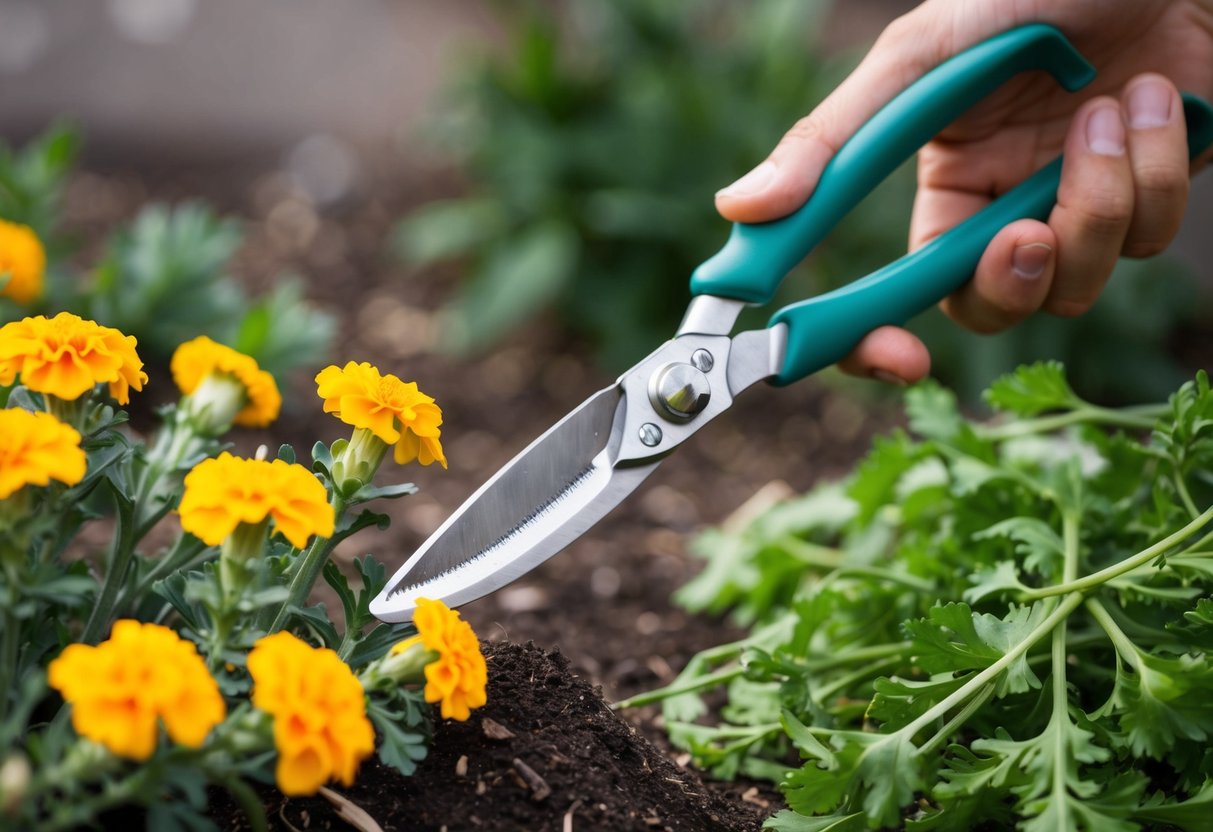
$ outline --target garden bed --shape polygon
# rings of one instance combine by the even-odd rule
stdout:
[[[754,829],[781,804],[778,793],[766,786],[703,783],[670,749],[652,708],[614,714],[606,704],[669,682],[695,652],[737,635],[725,621],[689,615],[670,604],[670,594],[699,567],[685,552],[686,539],[706,525],[719,523],[770,481],[785,481],[796,491],[845,471],[866,448],[871,433],[890,424],[827,386],[812,381],[786,390],[757,389],[667,463],[642,489],[590,533],[520,581],[462,610],[489,647],[489,704],[466,724],[442,723],[428,759],[413,778],[404,778],[368,760],[353,790],[340,789],[386,828],[440,828],[459,829],[563,829],[568,815],[577,829]],[[387,533],[354,538],[335,552],[346,564],[369,549],[393,568],[503,462],[612,376],[595,368],[585,345],[569,343],[540,322],[487,356],[461,363],[429,351],[429,314],[451,290],[453,273],[420,281],[386,256],[392,221],[426,193],[416,188],[383,189],[328,215],[314,215],[314,232],[295,238],[275,220],[289,196],[269,175],[212,176],[205,172],[167,180],[141,173],[91,171],[69,190],[66,215],[86,239],[126,219],[148,199],[200,196],[246,221],[249,237],[237,260],[238,277],[256,286],[284,269],[307,276],[309,294],[340,318],[333,361],[365,360],[419,383],[443,406],[449,469],[411,469],[422,493],[386,508],[394,521]],[[303,451],[318,437],[330,442],[342,429],[315,406],[311,378],[299,378],[273,431],[236,434],[237,449],[249,452],[261,442],[290,442]],[[322,802],[278,799],[269,799],[271,822],[301,828],[304,810],[312,828],[342,828],[333,809]],[[538,802],[513,763],[516,757],[546,781],[553,794]],[[502,743],[483,736],[483,716],[510,727],[516,736]],[[151,368],[150,392],[172,390],[164,368]],[[529,689],[530,671],[542,667],[559,683]],[[467,755],[468,775],[456,775],[458,759]],[[583,738],[595,750],[582,753],[575,745]],[[557,751],[543,757],[549,741]]]

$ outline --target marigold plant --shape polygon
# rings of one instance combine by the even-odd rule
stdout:
[[[190,398],[195,409],[206,407],[216,409],[219,413],[209,413],[210,419],[219,429],[231,424],[254,427],[265,427],[277,418],[281,405],[281,396],[273,376],[259,367],[255,359],[204,336],[200,336],[181,345],[174,353],[170,365],[173,378],[180,391]]]
[[[468,720],[471,710],[486,704],[487,667],[477,637],[469,624],[441,601],[422,598],[417,601],[414,622],[419,634],[395,644],[390,653],[394,656],[403,656],[420,648],[427,654],[424,669],[426,702],[440,703],[443,719]]]
[[[46,486],[53,480],[69,485],[75,485],[84,477],[86,462],[79,432],[47,413],[33,413],[19,409],[0,410],[0,500],[7,498],[27,485]]]
[[[19,304],[28,305],[42,296],[46,257],[44,248],[36,233],[29,226],[0,219],[0,296],[7,296]]]
[[[441,411],[432,398],[422,393],[415,382],[405,382],[391,374],[383,374],[369,363],[356,363],[351,361],[342,367],[329,366],[316,376],[318,395],[324,400],[324,410],[349,425],[370,432],[389,446],[395,446],[394,458],[397,463],[404,464],[416,460],[425,466],[437,461],[445,468],[447,464],[440,442]]]
[[[120,405],[128,404],[130,390],[140,391],[148,378],[136,350],[136,339],[68,312],[62,312],[50,319],[40,315],[9,323],[0,328],[0,386],[12,385],[18,379],[28,389],[67,401],[76,400],[99,384],[108,384],[110,394]]]
[[[216,458],[203,460],[184,479],[185,488],[179,509],[183,528],[209,545],[219,545],[242,524],[257,525],[268,519],[273,521],[274,529],[298,548],[304,548],[312,535],[331,536],[334,528],[334,514],[323,485],[307,468],[278,459],[271,461],[238,458],[224,451]]]
[[[374,731],[366,715],[365,693],[358,679],[333,650],[314,648],[290,633],[280,632],[259,640],[248,656],[248,669],[253,681],[251,703],[273,717],[273,735],[278,754],[276,777],[280,789],[287,795],[311,794],[331,778],[351,786],[360,762],[374,751]]]
[[[411,624],[382,625],[369,614],[370,599],[386,585],[386,569],[370,555],[354,561],[354,585],[330,559],[335,547],[364,528],[387,526],[388,519],[363,504],[414,493],[412,483],[372,483],[389,444],[368,430],[313,448],[309,467],[285,444],[272,459],[264,446],[250,459],[225,451],[222,434],[235,423],[262,426],[278,414],[278,386],[250,357],[202,337],[181,345],[171,366],[183,397],[158,411],[164,423],[145,443],[97,387],[104,384],[119,403],[147,382],[132,337],[65,312],[53,318],[33,317],[0,327],[0,386],[9,409],[0,410],[0,772],[0,827],[37,830],[96,827],[119,802],[146,808],[149,827],[201,828],[208,785],[229,789],[249,815],[254,828],[264,828],[263,809],[249,783],[274,777],[282,793],[311,794],[328,782],[351,785],[361,762],[377,750],[382,762],[408,775],[425,756],[434,718],[462,714],[483,700],[484,668],[475,637],[456,617],[439,621],[409,660],[423,659],[407,677],[387,677],[385,667],[402,668],[402,656],[387,656],[390,648],[416,631]],[[413,426],[435,444],[441,415],[433,399],[368,365],[354,364],[399,393],[388,395],[398,442]],[[321,576],[341,600],[342,627],[308,599]],[[99,518],[108,521],[79,542],[76,535]],[[97,545],[107,528],[112,542]]]
[[[227,708],[194,643],[181,638],[173,629],[156,624],[121,619],[115,623],[110,639],[95,647],[82,644],[70,644],[48,667],[48,681],[72,707],[72,723],[79,735],[100,743],[116,755],[137,760],[147,760],[156,746],[159,724],[163,724],[170,740],[193,749],[201,746],[212,729],[222,721]]]

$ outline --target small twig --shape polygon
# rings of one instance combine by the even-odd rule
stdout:
[[[573,802],[563,817],[562,832],[573,832],[573,821],[575,813],[581,806],[583,802],[580,798]]]
[[[543,801],[552,793],[552,789],[541,776],[519,758],[514,758],[513,763],[514,769],[525,781],[532,791],[531,800],[538,802]]]
[[[360,832],[384,832],[381,826],[363,809],[344,796],[326,787],[321,786],[318,793],[337,808],[339,817]]]

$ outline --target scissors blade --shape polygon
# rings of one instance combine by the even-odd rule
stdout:
[[[618,383],[595,394],[527,447],[468,499],[397,572],[371,604],[370,611],[385,622],[410,621],[418,598],[438,598],[454,608],[506,585],[564,548],[610,511],[654,470],[659,460],[616,467],[624,415],[624,391]]]

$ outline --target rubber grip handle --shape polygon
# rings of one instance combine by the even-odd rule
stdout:
[[[1047,70],[1068,90],[1074,91],[1092,80],[1095,71],[1057,29],[1045,24],[1028,24],[993,37],[957,55],[923,75],[856,131],[826,166],[810,199],[796,212],[778,220],[759,224],[735,224],[724,248],[697,268],[691,278],[691,294],[709,294],[755,303],[769,303],[785,275],[826,236],[836,223],[896,168],[964,112],[1017,73],[1027,70]]]
[[[969,280],[991,239],[1007,224],[1021,218],[1047,219],[1055,203],[1062,162],[1061,156],[974,216],[946,232],[918,250],[861,279],[832,292],[780,309],[770,321],[771,326],[782,323],[788,326],[787,351],[782,370],[773,383],[784,385],[831,365],[849,353],[867,333],[883,325],[899,325],[943,299]],[[1213,106],[1194,95],[1183,94],[1190,157],[1197,157],[1213,144]]]

